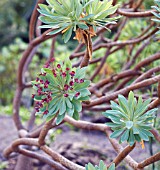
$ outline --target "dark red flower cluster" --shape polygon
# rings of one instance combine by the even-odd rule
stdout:
[[[70,80],[69,84],[65,84],[63,89],[65,93],[64,96],[64,97],[68,97],[69,95],[68,94],[68,90],[74,90],[74,85],[77,83],[82,83],[85,81],[82,79],[75,78],[74,80],[75,72],[73,71],[68,74],[71,76],[71,82]],[[75,95],[75,97],[78,97],[80,94],[80,92],[77,92]]]
[[[74,90],[74,85],[76,85],[78,83],[82,83],[85,81],[82,79],[74,78],[75,76],[75,71],[74,71],[67,67],[64,72],[63,66],[61,64],[57,64],[56,67],[53,68],[50,64],[54,61],[54,57],[52,60],[46,63],[44,67],[47,68],[49,68],[52,72],[54,77],[58,79],[56,80],[60,80],[58,78],[60,75],[63,79],[64,78],[70,79],[70,81],[64,85],[61,85],[61,81],[58,86],[57,84],[57,89],[60,89],[60,91],[64,97],[68,97],[70,91]],[[51,100],[52,102],[52,92],[50,88],[49,87],[50,82],[47,80],[42,79],[42,76],[46,77],[45,76],[48,74],[44,73],[40,73],[38,78],[37,76],[36,81],[38,83],[34,85],[37,87],[37,92],[38,96],[36,97],[41,97],[41,100],[37,102],[36,101],[36,106],[35,108],[38,113],[42,107],[43,109]],[[47,106],[43,114],[48,114]],[[75,97],[78,97],[80,94],[80,92],[77,92],[75,95]],[[33,93],[32,98],[35,98],[35,94],[34,95]],[[68,77],[69,76],[71,77]]]
[[[40,110],[40,108],[43,108],[45,103],[49,103],[52,99],[52,92],[49,90],[44,90],[42,89],[47,89],[49,84],[51,83],[47,80],[45,81],[37,77],[36,79],[37,83],[35,86],[38,88],[37,91],[38,97],[42,96],[43,94],[44,98],[40,101],[36,102],[36,106],[35,108],[38,113]],[[36,97],[35,96],[35,94],[32,94],[32,98]],[[48,110],[45,110],[43,114],[44,114],[48,113],[46,111]]]

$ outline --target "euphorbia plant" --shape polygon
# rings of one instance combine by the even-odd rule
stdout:
[[[37,91],[37,95],[32,95],[36,101],[36,108],[37,114],[43,114],[43,118],[51,119],[57,114],[58,114],[56,122],[57,124],[61,123],[66,113],[77,120],[79,116],[78,112],[82,110],[81,102],[89,99],[90,92],[86,89],[89,85],[90,81],[84,79],[86,67],[90,58],[92,54],[92,47],[91,36],[95,35],[95,31],[97,27],[105,27],[109,24],[114,24],[118,17],[112,18],[108,18],[108,16],[114,13],[117,9],[118,5],[112,7],[112,1],[104,0],[105,1],[93,0],[68,0],[64,1],[60,0],[47,0],[48,6],[43,4],[39,4],[40,9],[37,10],[43,15],[39,19],[47,25],[40,26],[43,28],[50,28],[54,29],[47,34],[51,35],[62,32],[63,36],[64,42],[67,42],[70,38],[74,30],[76,34],[76,38],[79,42],[83,42],[87,45],[87,49],[86,54],[79,68],[72,68],[71,64],[69,59],[64,62],[58,63],[53,67],[49,64],[47,64],[46,68],[42,68],[41,72],[35,81],[32,82],[33,86]]]
[[[126,141],[132,146],[136,141],[141,142],[145,141],[149,141],[149,137],[153,137],[153,134],[150,132],[153,121],[152,121],[155,117],[154,112],[155,112],[159,109],[155,108],[148,111],[147,112],[148,106],[151,100],[149,99],[143,102],[142,97],[139,97],[138,100],[134,97],[134,94],[131,90],[128,97],[128,101],[124,96],[120,95],[119,94],[118,99],[119,105],[111,100],[111,106],[112,110],[108,110],[102,114],[113,122],[109,123],[111,122],[106,123],[114,132],[110,135],[111,138],[115,138],[120,137],[119,143],[120,142],[121,143],[125,141]]]
[[[115,19],[116,21],[118,17],[110,18],[107,17],[112,14],[117,10],[118,6],[119,5],[113,6],[112,5],[112,0],[111,1],[105,0],[102,1],[96,0],[46,0],[49,5],[39,4],[40,9],[37,10],[43,15],[39,18],[42,22],[46,24],[46,25],[41,26],[41,28],[49,28],[56,29],[47,34],[52,35],[62,31],[63,35],[64,42],[67,42],[70,38],[72,34],[72,30],[76,32],[76,38],[83,41],[83,37],[80,37],[79,38],[79,34],[82,34],[81,36],[83,36],[83,34],[86,31],[91,34],[95,35],[94,31],[95,31],[97,27],[104,27],[107,29],[106,25],[111,24],[115,24]]]
[[[51,119],[58,113],[57,119],[56,122],[57,124],[61,123],[66,114],[67,114],[75,119],[79,119],[79,111],[80,113],[82,109],[82,105],[81,102],[89,100],[90,91],[87,88],[91,82],[88,80],[83,79],[85,78],[86,67],[82,68],[72,68],[72,66],[69,60],[65,60],[67,61],[57,63],[51,61],[44,66],[45,67],[41,69],[41,72],[37,77],[35,81],[32,81],[33,87],[37,92],[36,96],[34,93],[33,97],[36,102],[36,107],[37,114],[39,114],[43,115],[43,118],[47,119]]]
[[[97,165],[95,166],[90,163],[89,162],[86,166],[86,169],[84,170],[115,170],[115,164],[113,163],[108,169],[107,167],[103,161],[101,160],[98,167]]]
[[[84,59],[81,64],[81,67],[87,66],[90,59],[91,59],[92,55],[92,44],[91,37],[96,35],[95,31],[97,27],[103,27],[109,30],[106,26],[109,24],[115,24],[116,22],[115,21],[120,17],[115,17],[109,18],[108,16],[115,13],[118,7],[118,5],[114,6],[111,5],[113,1],[103,0],[104,1],[96,0],[46,0],[49,5],[40,4],[38,10],[43,16],[39,17],[39,18],[42,22],[46,24],[47,25],[40,26],[40,28],[50,28],[53,30],[48,33],[48,35],[53,35],[62,32],[64,41],[66,43],[71,38],[73,31],[74,31],[76,35],[75,37],[78,41],[86,44],[87,48],[86,55],[85,53]]]

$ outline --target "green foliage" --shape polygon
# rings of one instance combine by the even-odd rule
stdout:
[[[9,104],[12,102],[16,87],[16,79],[17,81],[16,75],[18,74],[16,74],[18,66],[18,62],[21,58],[24,50],[27,48],[27,44],[22,41],[21,39],[17,38],[14,42],[8,46],[3,47],[0,52],[0,104],[5,105]],[[41,67],[42,67],[45,60],[44,59],[43,55],[42,55],[40,50],[42,49],[46,48],[42,46],[41,48],[38,52],[37,55],[35,55],[31,64],[30,63],[28,74],[24,77],[30,80],[30,76],[34,78],[36,77],[35,72],[38,72],[40,66]],[[41,58],[40,60],[40,56],[42,56]],[[30,96],[29,94],[28,97]]]
[[[76,32],[78,28],[82,30],[90,30],[89,26],[92,26],[95,30],[97,26],[98,27],[105,27],[107,30],[106,25],[110,24],[114,24],[117,22],[115,22],[119,17],[112,18],[108,18],[109,15],[114,14],[118,7],[118,5],[114,6],[112,6],[112,1],[104,0],[105,1],[93,0],[67,0],[65,1],[61,0],[55,1],[57,0],[46,0],[49,5],[49,6],[42,4],[39,5],[40,9],[37,10],[44,16],[39,17],[39,18],[42,22],[46,24],[47,25],[40,26],[40,28],[49,28],[56,29],[52,31],[47,34],[52,35],[61,32],[63,33],[63,37],[65,44],[70,39],[73,31],[75,31]]]
[[[141,142],[142,140],[147,141],[149,141],[149,137],[153,137],[152,133],[150,132],[151,128],[152,122],[155,117],[155,116],[152,114],[158,110],[157,108],[147,111],[148,107],[149,104],[151,100],[149,99],[143,102],[142,97],[139,97],[138,100],[134,97],[134,93],[130,91],[128,98],[128,102],[127,100],[124,96],[120,95],[119,94],[118,99],[119,105],[111,100],[111,106],[112,110],[108,110],[102,114],[109,119],[111,119],[112,123],[106,123],[107,126],[111,127],[111,128],[114,132],[112,133],[110,137],[112,138],[116,138],[120,136],[120,138],[119,142],[121,143],[125,141],[127,141],[130,145],[131,147],[135,142],[136,141]]]
[[[42,68],[41,72],[37,78],[36,81],[32,81],[33,87],[37,92],[37,95],[33,96],[35,101],[36,99],[37,103],[36,109],[37,113],[38,114],[42,114],[45,119],[49,120],[54,117],[57,112],[58,114],[57,118],[55,123],[59,124],[62,122],[64,117],[65,117],[66,113],[70,116],[77,120],[79,119],[79,115],[78,113],[82,111],[82,106],[81,102],[89,100],[90,91],[86,88],[90,85],[90,81],[86,80],[84,80],[85,76],[86,68],[72,68],[72,66],[69,60],[69,59],[64,62],[56,63],[47,63],[47,68]]]
[[[135,18],[131,18],[127,23],[124,28],[122,34],[121,34],[119,39],[123,41],[126,40],[137,37],[141,32],[141,31],[146,29],[148,26],[148,22],[146,20],[142,19]]]
[[[16,78],[17,64],[22,54],[22,51],[26,48],[26,44],[21,41],[22,40],[17,39],[16,40],[14,43],[7,47],[3,47],[1,51],[0,52],[0,103],[4,105],[8,104],[12,102],[16,84]]]
[[[16,74],[18,66],[18,62],[21,58],[23,54],[23,51],[27,48],[27,44],[23,41],[21,39],[17,38],[13,43],[7,46],[4,46],[0,51],[0,104],[5,105],[7,105],[11,103],[13,99],[14,94],[16,87]],[[25,73],[25,78],[29,81],[35,79],[39,70],[39,69],[43,67],[44,63],[49,56],[50,54],[50,48],[52,41],[53,40],[48,40],[41,44],[40,43],[40,48],[38,49],[36,54],[34,56],[30,65],[29,66],[29,70],[26,75]],[[55,46],[56,50],[55,52],[55,56],[59,62],[59,58],[64,59],[66,58],[66,54],[68,57],[71,53],[70,49],[65,45],[64,44],[62,45],[57,42],[56,42]],[[30,98],[32,92],[29,90],[24,94],[23,92],[23,96],[25,95]],[[9,77],[9,79],[7,78],[5,77]],[[70,45],[74,46],[71,44],[70,44]]]
[[[108,169],[107,167],[103,161],[101,160],[98,167],[97,165],[95,166],[90,163],[87,164],[85,168],[85,170],[115,170],[115,164],[112,164]]]
[[[0,2],[0,29],[0,35],[1,39],[0,44],[0,48],[11,43],[14,39],[15,37],[19,36],[27,38],[28,34],[27,33],[27,21],[29,18],[32,12],[35,2],[32,0],[3,0],[1,1]]]
[[[158,0],[153,1],[155,2],[157,6],[152,6],[153,9],[157,10],[157,14],[156,12],[152,12],[155,16],[157,19],[151,19],[154,21],[158,23],[159,25],[160,23],[160,1]],[[160,34],[160,29],[159,31],[155,34]],[[160,28],[159,26],[158,28]]]
[[[20,115],[23,122],[24,122],[28,121],[30,117],[30,113],[29,110],[24,107],[21,106],[20,109]],[[0,114],[5,115],[3,114],[10,116],[12,116],[13,110],[13,106],[12,105],[8,105],[6,106],[0,106],[1,113]]]

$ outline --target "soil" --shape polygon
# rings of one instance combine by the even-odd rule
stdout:
[[[107,163],[109,163],[115,158],[117,154],[112,147],[110,143],[104,134],[99,132],[87,131],[79,130],[69,126],[63,124],[62,129],[62,133],[59,135],[51,129],[50,134],[55,134],[54,140],[50,140],[52,135],[48,137],[50,144],[51,148],[55,150],[70,160],[78,164],[85,166],[86,163],[90,162],[94,164],[98,164],[99,160],[103,160]],[[12,118],[4,116],[0,116],[0,170],[14,170],[17,158],[16,157],[9,160],[7,160],[3,157],[2,153],[5,148],[12,143],[13,140],[17,138],[17,134]],[[149,149],[149,145],[147,142],[145,145],[145,149],[141,149],[140,145],[133,150],[130,155],[138,162],[139,162],[150,156]],[[34,160],[35,170],[54,170],[46,164],[40,163],[36,160]],[[123,161],[117,168],[117,170],[132,170]],[[154,142],[153,145],[153,152],[156,153],[160,150],[159,145]],[[156,163],[156,170],[160,170],[160,162]],[[145,169],[148,170],[152,170],[151,165]],[[1,166],[5,164],[6,162],[8,166]]]

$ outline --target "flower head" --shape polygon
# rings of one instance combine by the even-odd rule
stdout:
[[[37,91],[37,95],[32,95],[37,102],[36,104],[36,108],[37,114],[42,114],[44,118],[50,117],[55,115],[57,112],[59,113],[57,117],[57,124],[59,124],[63,119],[61,118],[67,114],[74,118],[78,118],[78,112],[81,112],[82,108],[82,106],[81,102],[89,99],[90,92],[87,88],[91,82],[87,80],[84,80],[86,68],[72,68],[71,64],[69,60],[66,60],[68,61],[53,64],[55,65],[54,67],[44,68],[41,69],[41,72],[36,80],[32,82],[33,86],[33,88]],[[83,82],[79,83],[78,80],[83,80]]]
[[[141,142],[142,140],[145,141],[149,141],[149,137],[153,137],[153,134],[149,131],[151,130],[152,120],[156,117],[152,114],[157,110],[157,108],[147,111],[148,107],[149,104],[151,100],[149,99],[143,102],[142,97],[139,97],[138,102],[137,100],[134,96],[134,92],[130,92],[128,98],[128,102],[127,100],[124,96],[120,95],[118,97],[119,105],[111,100],[111,106],[112,110],[108,110],[102,114],[109,119],[111,119],[112,123],[106,123],[114,132],[110,135],[111,138],[115,138],[120,137],[120,143],[126,141],[132,146],[136,141]]]
[[[115,13],[118,7],[118,5],[114,6],[112,6],[112,1],[104,0],[103,1],[97,0],[91,0],[90,2],[85,0],[67,0],[61,1],[57,0],[47,0],[48,6],[43,4],[39,4],[40,9],[37,10],[42,14],[42,16],[38,18],[44,23],[47,25],[43,25],[39,27],[42,28],[51,28],[55,29],[47,34],[49,35],[53,35],[61,32],[63,34],[63,38],[65,43],[71,38],[73,30],[76,34],[75,40],[76,39],[80,42],[85,42],[84,39],[84,34],[86,33],[91,35],[92,36],[96,36],[95,32],[97,27],[104,27],[107,29],[109,28],[105,27],[109,24],[115,24],[116,22],[115,21],[120,17],[109,18],[109,15],[111,15]],[[57,20],[58,18],[58,22],[57,24]]]

